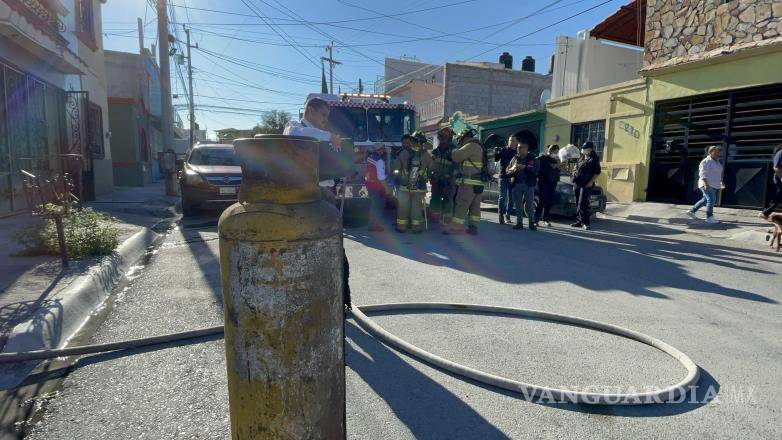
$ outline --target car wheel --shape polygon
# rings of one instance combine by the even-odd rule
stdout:
[[[182,213],[183,217],[191,217],[196,215],[198,211],[196,207],[190,202],[187,200],[183,198],[182,201]]]

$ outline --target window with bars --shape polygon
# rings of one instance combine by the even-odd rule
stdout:
[[[583,123],[573,124],[571,130],[571,143],[579,147],[585,142],[590,141],[594,144],[594,148],[599,157],[603,158],[603,153],[605,142],[605,120],[599,120]]]
[[[102,108],[97,105],[89,102],[87,113],[88,123],[88,138],[89,148],[94,158],[103,158],[105,154],[103,136]]]
[[[78,8],[78,35],[81,41],[94,50],[97,49],[97,45],[95,35],[95,30],[94,9],[93,0],[77,0]]]

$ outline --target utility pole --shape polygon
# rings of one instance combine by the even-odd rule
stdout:
[[[326,50],[329,54],[329,57],[321,57],[320,59],[329,63],[330,68],[329,73],[330,71],[330,93],[333,94],[333,75],[334,65],[341,65],[342,63],[337,61],[333,59],[333,41],[330,45],[326,46]]]
[[[191,49],[190,40],[190,30],[185,27],[187,50],[188,76],[189,90],[189,124],[190,130],[189,143],[189,147],[192,147],[195,143],[195,126],[196,128],[194,109],[194,98],[193,87],[192,66]]]
[[[142,19],[139,16],[137,19],[138,34],[139,42],[139,52],[142,56],[144,53],[144,31]]]
[[[161,120],[163,143],[163,150],[174,149],[172,116],[173,116],[170,75],[169,33],[168,27],[167,4],[167,0],[157,0],[157,5],[159,52],[159,59],[162,109]]]

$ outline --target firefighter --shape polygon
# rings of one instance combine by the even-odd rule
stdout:
[[[450,128],[438,130],[435,143],[436,145],[432,152],[433,164],[430,174],[430,179],[432,196],[430,201],[431,221],[435,223],[441,222],[448,227],[452,221],[453,211],[453,199],[455,192],[453,177],[454,177],[454,165],[451,159],[452,152],[455,148],[452,142],[450,134]]]
[[[426,176],[432,165],[431,155],[424,150],[425,137],[421,132],[417,132],[412,135],[404,135],[402,139],[403,149],[399,155],[394,173],[399,183],[397,195],[398,203],[396,225],[396,230],[401,233],[409,231],[416,233],[422,232],[425,227],[424,211],[425,207],[424,200],[427,191],[426,184]]]
[[[471,235],[477,235],[480,218],[480,208],[484,186],[482,179],[484,174],[484,149],[475,137],[476,133],[473,129],[464,129],[457,138],[458,149],[454,150],[451,156],[457,170],[456,181],[457,188],[453,222],[453,226],[443,230],[444,234],[458,234],[466,232]]]

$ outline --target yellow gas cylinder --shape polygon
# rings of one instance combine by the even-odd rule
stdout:
[[[243,170],[238,202],[227,209],[219,219],[220,258],[225,322],[225,341],[231,426],[233,439],[344,439],[344,353],[343,349],[344,317],[342,290],[343,255],[341,219],[337,208],[322,200],[318,180],[318,143],[312,138],[275,135],[268,135],[249,139],[238,139],[233,143]]]

